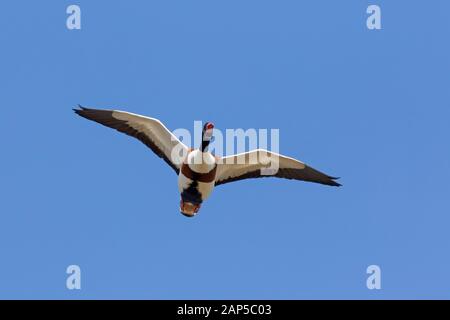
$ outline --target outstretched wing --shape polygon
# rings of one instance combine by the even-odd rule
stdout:
[[[215,186],[235,181],[252,178],[273,177],[306,181],[318,183],[333,186],[342,186],[334,180],[339,179],[329,176],[309,166],[298,160],[278,154],[265,150],[260,149],[253,151],[230,156],[221,158],[218,165]]]
[[[74,109],[75,113],[87,119],[94,121],[103,125],[117,130],[128,135],[138,139],[151,149],[156,154],[161,158],[178,173],[182,162],[182,155],[186,155],[188,148],[165,127],[159,120],[135,114],[122,111],[90,109],[79,106],[81,109]]]

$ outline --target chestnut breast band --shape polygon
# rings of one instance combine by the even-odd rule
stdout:
[[[210,183],[214,181],[215,181],[216,172],[217,168],[216,164],[213,169],[210,171],[206,173],[199,173],[194,171],[190,168],[188,164],[184,163],[183,163],[181,167],[181,171],[184,176],[192,180],[201,182],[206,183]]]

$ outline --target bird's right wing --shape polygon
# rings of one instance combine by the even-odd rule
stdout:
[[[298,160],[265,150],[257,150],[221,158],[217,167],[216,186],[235,181],[252,178],[274,177],[307,181],[333,186],[342,186],[334,180],[338,178],[329,176],[309,166]]]
[[[142,142],[174,169],[175,172],[178,173],[182,164],[183,156],[187,154],[188,148],[157,119],[147,117],[122,111],[110,110],[102,110],[85,108],[80,106],[80,109],[74,109],[75,113],[87,119],[94,121],[103,125],[114,129],[138,139]]]

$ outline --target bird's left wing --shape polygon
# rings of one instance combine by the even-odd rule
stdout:
[[[75,113],[87,119],[94,121],[103,125],[114,129],[138,139],[142,142],[161,158],[178,173],[182,162],[182,156],[187,154],[188,148],[159,121],[159,120],[123,111],[90,109],[79,106],[81,109],[74,109]]]
[[[333,186],[342,186],[334,180],[338,178],[329,176],[309,166],[298,160],[265,150],[257,150],[221,158],[218,165],[215,186],[235,181],[252,178],[274,177],[307,181]]]

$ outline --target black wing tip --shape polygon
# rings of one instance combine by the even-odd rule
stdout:
[[[331,180],[330,185],[333,186],[339,187],[343,186],[343,185],[335,181],[335,180],[339,179],[339,177],[333,178],[335,177],[330,177]]]
[[[72,110],[76,113],[80,115],[85,114],[92,113],[90,114],[97,113],[113,113],[114,111],[115,110],[105,109],[96,109],[84,107],[82,105],[78,104],[76,108],[72,108]]]
[[[76,108],[72,108],[72,109],[76,114],[81,115],[84,113],[82,112],[88,110],[88,109],[84,107],[79,104],[78,104]]]
[[[334,177],[332,178],[334,183],[335,183],[337,187],[339,187],[344,186],[342,184],[335,181],[335,180],[339,180],[341,178],[339,177]]]
[[[98,116],[103,116],[107,114],[109,115],[113,113],[115,111],[111,110],[104,110],[87,108],[82,106],[78,104],[77,108],[72,108],[73,111],[78,115],[87,119],[99,122],[100,121],[97,121]]]
[[[327,176],[330,181],[327,184],[331,186],[341,187],[343,185],[335,181],[336,180],[340,179],[340,177],[337,177]]]
[[[78,105],[74,108],[71,109],[76,112],[89,110],[91,109],[81,106],[83,105],[77,104]]]

